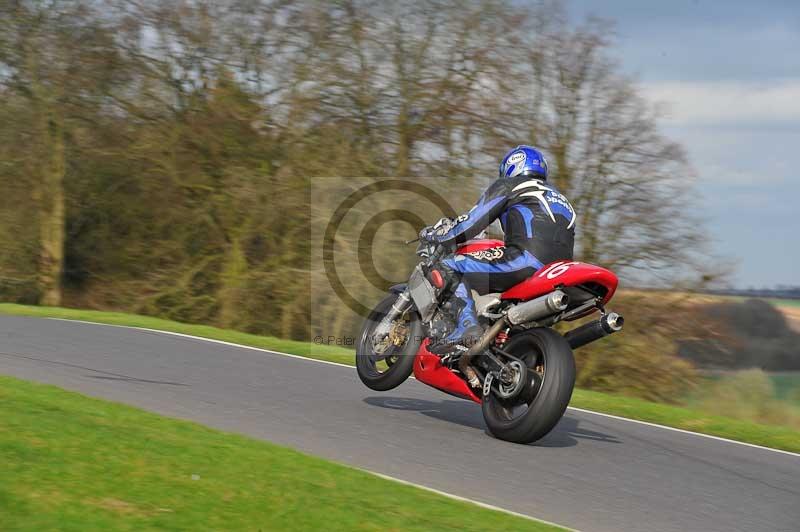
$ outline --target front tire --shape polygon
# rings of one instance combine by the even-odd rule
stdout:
[[[405,343],[399,346],[394,344],[386,350],[393,350],[382,359],[377,359],[372,343],[372,334],[374,329],[390,309],[398,297],[394,292],[384,298],[373,310],[366,319],[359,337],[359,341],[356,351],[356,367],[359,379],[369,388],[376,391],[386,391],[397,387],[409,377],[413,370],[413,362],[422,340],[422,327],[417,312],[412,307],[402,318],[407,332]]]
[[[561,335],[550,329],[538,328],[511,337],[504,346],[504,350],[525,361],[528,368],[529,381],[517,397],[504,401],[491,392],[482,402],[482,410],[484,419],[491,434],[500,439],[525,444],[539,440],[551,431],[562,417],[570,400],[574,386],[576,370],[573,353],[567,342]]]

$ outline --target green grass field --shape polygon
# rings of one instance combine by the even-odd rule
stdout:
[[[573,395],[571,406],[630,418],[794,452],[800,452],[800,432],[787,427],[760,424],[707,414],[699,410],[655,403],[628,397],[586,390],[576,389]],[[353,365],[353,351],[343,348],[260,336],[201,325],[188,324],[138,315],[73,309],[0,304],[0,313],[26,316],[53,317],[156,329],[198,336],[325,360]]]
[[[0,531],[31,531],[54,530],[82,532],[108,530],[342,530],[347,531],[430,530],[558,530],[552,526],[448,498],[275,445],[210,429],[193,423],[165,418],[123,405],[90,398],[53,387],[0,376]]]
[[[800,308],[800,299],[768,299],[769,302],[776,306],[780,306],[793,307]]]

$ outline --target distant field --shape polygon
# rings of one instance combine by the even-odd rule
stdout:
[[[773,386],[775,394],[774,397],[778,399],[788,401],[800,405],[800,372],[777,372],[766,374]],[[705,382],[712,383],[717,381],[725,375],[731,375],[736,373],[735,371],[727,372],[709,372],[705,374]]]
[[[783,307],[789,307],[800,308],[800,300],[796,299],[768,299],[769,302],[776,306]]]
[[[794,330],[800,333],[800,302],[793,300],[771,300],[770,302],[783,313],[790,327]]]
[[[769,374],[775,388],[776,397],[783,400],[787,400],[800,406],[800,372],[784,372],[786,373]]]
[[[748,299],[763,299],[779,310],[785,317],[790,327],[800,334],[800,299],[755,298],[739,296],[728,296],[704,294],[692,294],[691,297],[694,302],[703,304],[716,303],[730,301],[742,302]],[[676,291],[675,294],[680,294]]]

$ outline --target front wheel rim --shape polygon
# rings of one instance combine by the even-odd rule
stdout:
[[[405,315],[392,322],[392,329],[398,326],[398,321],[402,320],[405,331],[405,336],[402,344],[398,344],[394,343],[386,348],[384,352],[378,356],[376,356],[372,339],[373,330],[377,323],[365,330],[361,340],[361,344],[363,348],[361,357],[366,363],[369,373],[376,377],[385,375],[391,371],[394,365],[402,355],[402,351],[409,345],[409,335],[411,330],[410,321]]]

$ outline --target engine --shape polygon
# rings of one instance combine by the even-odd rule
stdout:
[[[428,325],[428,335],[432,338],[439,339],[443,338],[452,332],[456,326],[455,320],[450,310],[451,306],[449,302],[442,305],[437,309]]]

